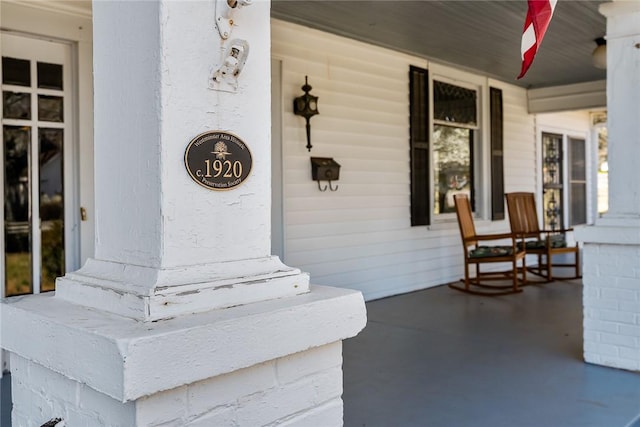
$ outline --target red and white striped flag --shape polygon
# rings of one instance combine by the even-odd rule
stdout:
[[[528,9],[523,32],[521,44],[522,68],[520,74],[517,78],[519,79],[524,76],[531,65],[538,49],[542,42],[543,38],[551,20],[557,1],[558,0],[528,0]]]

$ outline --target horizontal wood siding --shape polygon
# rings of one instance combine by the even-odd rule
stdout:
[[[409,65],[428,68],[426,60],[273,19],[272,24],[272,57],[282,60],[284,188],[284,262],[309,272],[313,283],[361,290],[368,300],[430,287],[458,280],[462,273],[461,246],[456,222],[436,227],[410,227]],[[534,189],[535,153],[534,121],[526,112],[526,91],[510,85],[490,83],[502,90],[504,99],[505,185],[507,190]],[[334,158],[341,166],[338,192],[320,192],[316,182],[311,180],[310,160],[312,156]],[[311,119],[312,153],[307,152],[304,119],[292,114],[292,100],[301,94],[306,74],[312,88],[311,93],[319,98],[318,107],[320,114]],[[480,230],[506,230],[506,221],[482,222]]]

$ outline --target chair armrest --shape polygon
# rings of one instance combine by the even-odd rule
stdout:
[[[472,239],[475,240],[491,240],[510,239],[515,240],[515,236],[511,233],[501,233],[497,234],[487,234],[477,235]]]
[[[567,229],[546,230],[540,230],[541,233],[549,234],[558,233],[572,232],[575,229],[571,228],[569,228]]]

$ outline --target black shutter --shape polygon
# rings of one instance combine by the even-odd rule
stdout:
[[[492,180],[491,187],[492,213],[492,220],[501,220],[505,218],[504,183],[503,137],[503,109],[502,90],[494,88],[490,88],[490,120],[491,124],[490,128],[491,140],[491,176]]]
[[[428,124],[429,108],[428,70],[410,66],[410,144],[411,166],[411,226],[430,225],[429,180],[429,128]]]

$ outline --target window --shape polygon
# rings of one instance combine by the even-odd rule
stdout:
[[[491,190],[491,204],[482,201],[483,206],[491,206],[491,219],[504,219],[504,202],[502,152],[503,139],[502,118],[502,90],[490,89],[490,137],[491,165],[484,165],[479,161],[482,148],[479,103],[481,86],[455,84],[435,78],[430,81],[427,70],[411,66],[410,73],[411,216],[412,225],[429,225],[435,217],[454,213],[453,195],[459,193],[468,193],[475,209],[475,198],[483,192],[476,188],[479,171],[488,166],[491,171],[491,186],[486,188],[484,194]],[[428,104],[431,98],[433,103],[433,108]]]
[[[438,81],[434,81],[434,95],[433,161],[434,197],[433,213],[436,215],[444,213],[454,212],[453,195],[459,193],[467,193],[473,201],[473,167],[474,139],[477,129],[477,91]]]
[[[569,170],[569,226],[583,224],[587,223],[586,206],[587,193],[586,174],[586,145],[584,139],[568,138]]]
[[[562,180],[563,172],[563,155],[562,146],[563,136],[558,134],[542,133],[542,140],[543,190],[543,209],[544,229],[554,230],[560,228],[564,228],[563,223],[563,184]]]

